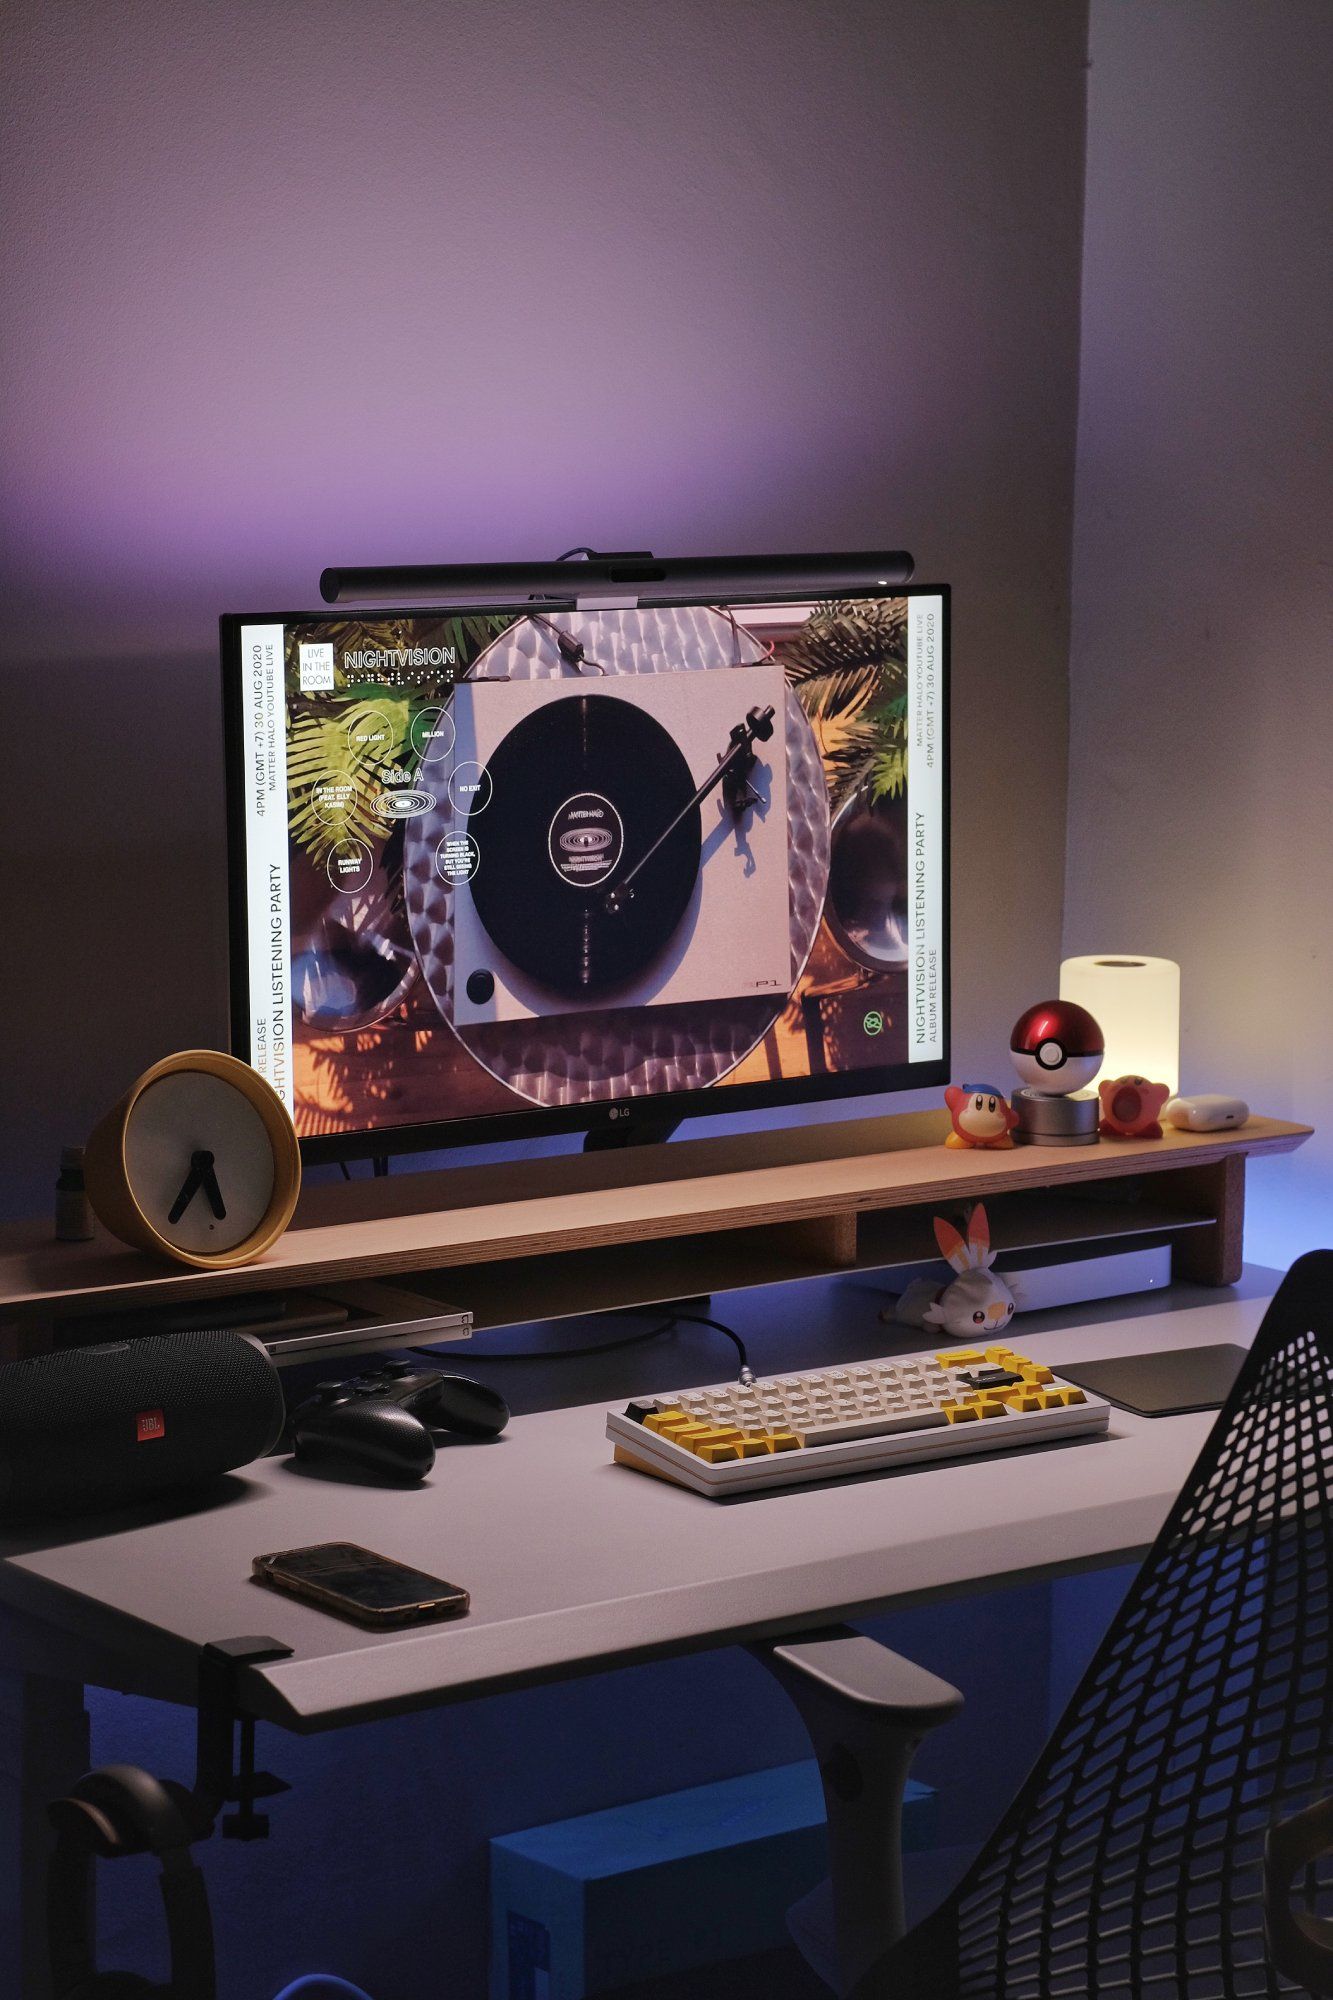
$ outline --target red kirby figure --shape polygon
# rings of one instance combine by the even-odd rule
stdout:
[[[1158,1139],[1163,1136],[1159,1113],[1173,1094],[1168,1086],[1151,1082],[1138,1075],[1126,1075],[1100,1083],[1098,1094],[1101,1108],[1100,1132],[1103,1136]]]

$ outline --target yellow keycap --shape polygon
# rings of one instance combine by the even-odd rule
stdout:
[[[1078,1388],[1068,1388],[1063,1392],[1067,1406],[1081,1405],[1086,1402],[1085,1392]]]
[[[996,1346],[988,1348],[985,1352],[985,1359],[988,1364],[1003,1365],[1010,1363],[1015,1358],[1011,1348]]]
[[[697,1454],[705,1463],[712,1464],[738,1459],[741,1455],[736,1443],[711,1443],[698,1447]]]
[[[1052,1383],[1055,1379],[1052,1371],[1048,1368],[1033,1364],[1028,1364],[1020,1371],[1026,1381],[1040,1385],[1046,1385]]]
[[[1039,1392],[1042,1409],[1052,1409],[1065,1407],[1066,1391],[1045,1389]]]
[[[998,1400],[987,1398],[979,1402],[977,1406],[978,1415],[983,1419],[998,1417],[1005,1415],[1007,1411],[1003,1403]]]
[[[943,1406],[945,1417],[951,1424],[978,1420],[978,1412],[975,1406],[968,1404],[947,1404]]]
[[[769,1454],[772,1447],[767,1437],[743,1436],[739,1442],[737,1449],[740,1458],[750,1458]]]
[[[1040,1392],[1032,1389],[1020,1389],[1016,1388],[1006,1392],[1005,1399],[1012,1409],[1020,1413],[1036,1412],[1042,1408]]]
[[[979,1350],[967,1350],[949,1354],[939,1354],[935,1357],[939,1365],[945,1368],[957,1368],[978,1365],[984,1361],[985,1357]]]
[[[706,1441],[715,1441],[712,1427],[705,1424],[693,1424],[677,1429],[669,1434],[669,1441],[692,1451],[697,1450],[700,1445]]]
[[[800,1448],[800,1439],[793,1433],[786,1431],[773,1432],[770,1440],[771,1448],[774,1453],[788,1451]]]
[[[664,1433],[689,1426],[691,1421],[685,1412],[678,1409],[670,1409],[665,1411],[655,1412],[644,1419],[644,1428],[657,1433]]]

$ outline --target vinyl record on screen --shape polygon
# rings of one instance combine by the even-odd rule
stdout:
[[[695,783],[685,758],[667,730],[641,707],[614,696],[582,693],[544,703],[516,723],[487,760],[493,788],[483,813],[475,806],[468,822],[480,856],[470,888],[478,917],[496,946],[518,968],[564,995],[597,994],[630,981],[667,946],[693,896],[701,858],[701,817],[696,805],[672,826],[694,795]],[[653,848],[626,898],[613,894]]]

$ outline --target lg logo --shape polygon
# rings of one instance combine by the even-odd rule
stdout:
[[[609,1108],[608,1116],[613,1120],[626,1118],[630,1116],[630,1112],[628,1107],[619,1107],[613,1106]]]

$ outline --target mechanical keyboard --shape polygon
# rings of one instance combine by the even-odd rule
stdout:
[[[1005,1345],[921,1353],[640,1398],[607,1417],[616,1462],[658,1475],[712,1498],[969,1453],[1039,1444],[1045,1440],[1106,1431],[1110,1405]]]

